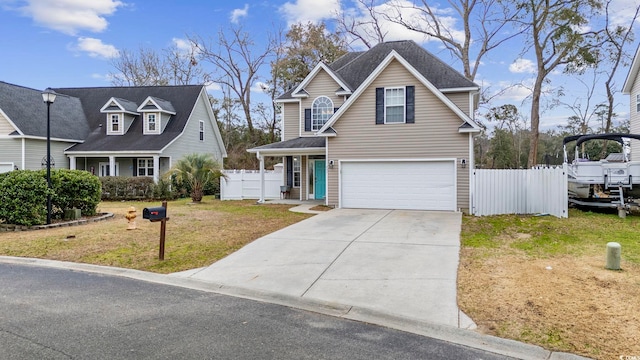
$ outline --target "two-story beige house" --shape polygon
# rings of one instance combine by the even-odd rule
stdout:
[[[318,64],[302,83],[277,99],[282,109],[282,141],[248,150],[262,159],[267,156],[283,157],[285,166],[283,182],[290,190],[291,197],[302,200],[323,199],[326,205],[344,208],[365,208],[470,211],[471,185],[470,180],[474,165],[473,138],[481,129],[474,120],[480,87],[412,41],[383,42],[365,52],[350,52],[331,64]]]

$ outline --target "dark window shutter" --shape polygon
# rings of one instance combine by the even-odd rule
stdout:
[[[290,187],[291,189],[293,182],[293,157],[291,156],[287,156],[286,159],[286,165],[287,169],[286,172],[287,174],[286,185]]]
[[[138,176],[137,166],[138,164],[138,160],[137,158],[133,158],[133,175],[134,177]]]
[[[405,91],[406,113],[406,123],[415,123],[415,86],[407,86]]]
[[[312,109],[309,108],[305,109],[305,131],[311,131],[311,110]]]
[[[376,124],[384,124],[384,88],[376,88],[376,111],[375,109],[376,117]]]

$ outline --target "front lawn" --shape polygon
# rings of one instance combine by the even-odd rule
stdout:
[[[618,359],[622,356],[640,356],[640,215],[633,215],[621,220],[616,214],[594,213],[571,209],[568,219],[512,215],[485,217],[465,216],[463,221],[461,258],[458,277],[459,307],[477,323],[481,332],[543,346],[548,349],[570,352],[599,359]],[[605,270],[606,243],[614,241],[622,245],[622,271]]]
[[[142,218],[142,208],[159,206],[161,202],[102,202],[98,207],[98,212],[111,212],[115,214],[114,219],[80,226],[57,228],[46,230],[0,233],[0,255],[49,259],[121,267],[163,273],[169,273],[207,266],[262,236],[307,218],[312,215],[289,212],[290,205],[256,205],[254,201],[233,201],[207,200],[199,204],[191,204],[190,198],[168,202],[167,213],[170,219],[167,223],[165,253],[165,261],[158,261],[160,222],[152,223]],[[131,205],[137,209],[137,230],[127,230],[127,221],[124,216]]]

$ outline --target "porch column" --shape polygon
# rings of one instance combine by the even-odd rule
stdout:
[[[154,183],[158,183],[159,177],[159,161],[160,157],[158,155],[154,155],[156,156],[153,156],[153,177]]]
[[[264,166],[264,156],[261,156],[260,152],[257,152],[257,156],[260,161],[259,169],[260,171],[260,198],[258,202],[259,203],[264,203],[265,201],[265,188],[264,181],[265,183]]]
[[[109,172],[108,170],[109,176],[114,176],[118,175],[115,173],[115,157],[113,156],[109,156]]]
[[[70,169],[72,170],[76,170],[76,157],[74,156],[69,156],[70,165]]]

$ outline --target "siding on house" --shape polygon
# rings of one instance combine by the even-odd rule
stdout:
[[[208,153],[212,155],[217,162],[221,165],[223,160],[221,149],[217,144],[217,142],[213,127],[218,125],[209,120],[207,108],[207,102],[203,101],[203,96],[201,95],[188,121],[183,134],[163,151],[163,154],[170,154],[174,163],[179,160],[185,155],[193,153]],[[205,134],[204,135],[204,141],[200,141],[199,134],[199,121],[204,121]]]
[[[15,131],[16,129],[9,123],[8,118],[7,120],[1,112],[0,114],[0,137],[3,136],[8,135]]]
[[[300,136],[300,106],[298,102],[294,103],[282,103],[282,113],[283,117],[284,129],[282,140],[284,141],[296,138]]]
[[[468,91],[463,93],[449,93],[443,94],[448,98],[459,108],[467,115],[473,118],[472,114],[470,114],[470,106],[469,102],[470,98]]]
[[[640,81],[637,79],[640,78],[640,71],[634,81],[630,97],[630,133],[636,134],[640,134],[640,112],[637,111],[636,101],[636,97],[640,92]],[[640,161],[640,141],[635,141],[631,141],[631,159],[634,161]]]
[[[0,138],[0,149],[2,149],[0,153],[0,162],[7,163],[13,163],[20,168],[22,167],[22,139],[10,138]]]
[[[47,143],[46,140],[26,139],[25,150],[25,162],[26,169],[33,170],[38,170],[43,168],[42,163],[46,156],[47,149],[46,148]],[[51,155],[53,158],[54,164],[54,168],[59,169],[69,169],[69,160],[66,155],[64,155],[63,151],[74,143],[55,141],[51,141]]]
[[[302,136],[313,136],[316,131],[304,131],[304,109],[310,109],[315,99],[320,96],[325,96],[331,99],[334,105],[334,109],[340,107],[344,102],[344,96],[336,96],[335,94],[340,86],[326,71],[320,70],[304,90],[309,94],[309,97],[302,99],[301,104],[302,110],[301,115],[302,119],[298,122],[301,129]]]
[[[450,109],[416,79],[398,61],[393,61],[360,96],[333,126],[339,136],[328,138],[328,156],[327,161],[334,160],[334,169],[327,169],[328,192],[327,197],[328,205],[338,206],[339,167],[338,159],[383,159],[406,158],[422,159],[449,158],[469,158],[469,134],[457,132],[462,120]],[[415,86],[415,124],[397,124],[375,125],[375,88],[380,87],[410,86]],[[469,211],[469,169],[461,169],[457,160],[457,207]]]

